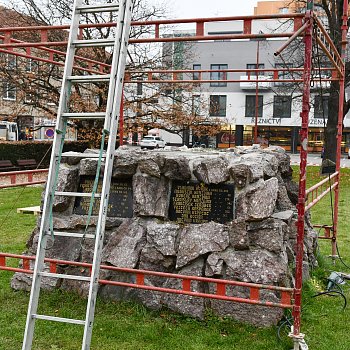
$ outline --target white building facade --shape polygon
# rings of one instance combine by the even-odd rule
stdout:
[[[218,80],[210,83],[202,83],[200,90],[192,92],[194,96],[199,95],[208,101],[208,109],[201,113],[208,113],[214,117],[221,117],[226,120],[224,130],[216,137],[205,141],[210,145],[220,147],[229,147],[235,145],[252,144],[254,139],[254,125],[256,121],[256,82],[246,82],[248,76],[243,72],[213,72],[211,73],[194,73],[192,78],[200,80]],[[273,54],[284,44],[285,40],[275,39],[266,40],[242,40],[206,41],[191,43],[191,49],[193,53],[193,61],[189,65],[190,69],[199,70],[256,69],[258,64],[258,69],[303,67],[298,61],[303,54],[303,48],[301,44],[292,54],[290,49],[284,53],[281,59]],[[302,84],[277,82],[272,82],[272,72],[261,72],[258,76],[258,141],[264,145],[278,145],[284,147],[287,151],[297,152],[299,147],[299,131],[301,124],[300,114],[301,110]],[[320,152],[322,148],[324,128],[328,118],[327,89],[327,82],[322,82],[322,94],[320,88],[319,76],[315,76],[312,88],[309,128],[310,135],[309,152]],[[217,22],[207,23],[205,27],[206,35],[242,34],[243,23],[237,22]],[[268,20],[254,21],[253,33],[265,33],[273,31],[292,31],[287,29],[290,23],[284,23]],[[344,123],[344,152],[350,141],[350,118],[347,114]],[[301,73],[285,72],[280,74],[281,79],[291,79]],[[226,82],[220,80],[237,80],[238,82]],[[249,78],[255,80],[256,75]]]

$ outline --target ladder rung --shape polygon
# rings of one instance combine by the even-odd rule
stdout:
[[[110,3],[101,5],[100,4],[96,5],[80,6],[76,7],[76,11],[77,10],[81,13],[86,13],[105,12],[111,12],[116,11],[119,9],[119,5],[115,3]]]
[[[73,45],[78,48],[87,47],[95,47],[110,46],[114,46],[115,42],[115,39],[91,39],[87,40],[76,40],[72,42],[72,46]]]
[[[92,195],[92,193],[73,192],[66,192],[56,191],[55,194],[56,196],[60,196],[77,197],[91,197]],[[95,194],[95,198],[100,198],[101,196],[101,194]]]
[[[77,76],[68,76],[67,79],[72,82],[79,83],[85,83],[104,82],[108,82],[110,79],[110,75],[108,74],[104,74],[106,75],[95,75]]]
[[[35,314],[32,314],[32,318],[44,320],[59,322],[76,324],[85,325],[86,322],[83,320],[72,319],[56,317],[52,316]]]
[[[54,231],[54,236],[61,237],[78,238],[89,238],[94,239],[95,237],[95,235],[93,234],[87,234],[71,232],[68,232]]]
[[[62,153],[62,157],[75,158],[99,158],[99,154],[97,153],[81,153],[69,152],[65,152],[67,153]],[[102,154],[102,158],[104,158],[107,156],[104,154]]]
[[[106,117],[106,113],[104,112],[81,112],[77,113],[69,112],[65,112],[67,113],[62,113],[62,117],[64,117],[72,119],[103,119]]]
[[[46,272],[40,272],[37,274],[43,277],[44,277],[56,278],[61,279],[59,278],[72,280],[87,281],[91,281],[91,277],[74,275],[63,274]]]

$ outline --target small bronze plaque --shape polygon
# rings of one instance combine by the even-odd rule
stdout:
[[[123,181],[112,179],[110,190],[107,216],[112,217],[128,218],[133,216],[133,199],[132,182],[131,180]],[[75,201],[73,213],[80,215],[88,215],[91,197],[77,197]],[[93,188],[94,180],[94,176],[81,176],[78,191],[85,193],[91,193]],[[92,215],[98,215],[100,200],[99,198],[95,198],[94,202]],[[101,193],[102,183],[102,178],[98,185],[97,193]]]
[[[223,184],[213,185],[215,184],[207,185],[203,183],[174,181],[172,185],[169,209],[169,219],[178,223],[191,223],[198,224],[213,221],[221,223],[225,223],[233,220],[234,194],[234,185]]]

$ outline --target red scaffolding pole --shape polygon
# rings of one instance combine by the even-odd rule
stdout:
[[[338,174],[338,184],[340,181],[340,169],[341,151],[342,133],[343,127],[344,109],[345,87],[345,65],[344,63],[342,73],[340,76],[339,106],[338,113],[337,138],[337,147],[336,166],[336,170]],[[339,184],[335,189],[334,207],[333,228],[332,251],[332,255],[333,257],[337,256],[337,243],[336,241],[338,225],[339,205]],[[342,29],[341,54],[341,58],[342,62],[345,62],[345,58],[347,45],[348,19],[348,2],[347,0],[343,2]]]
[[[290,309],[293,307],[293,289],[291,288],[228,280],[218,279],[205,277],[175,274],[155,271],[116,267],[109,265],[101,265],[101,271],[113,271],[135,276],[134,282],[126,282],[101,279],[98,282],[103,285],[110,285],[134,288],[167,293],[189,295],[197,297],[237,302],[249,304]],[[31,274],[33,273],[33,266],[30,262],[35,261],[35,256],[22,255],[5,253],[0,253],[0,270]],[[92,264],[88,263],[45,258],[45,261],[51,273],[56,273],[59,266],[70,266],[80,268],[86,268],[89,276],[91,273]],[[148,285],[144,278],[148,276],[154,276],[165,279],[169,278],[181,281],[181,287],[177,288],[167,288]],[[203,282],[214,286],[214,292],[197,292],[192,290],[191,281]],[[248,292],[249,296],[244,298],[237,295],[235,296],[229,295],[226,287],[235,286],[244,287]],[[279,302],[270,302],[263,299],[261,291],[266,290],[274,291],[278,294]],[[22,267],[15,268],[8,265],[10,259],[18,259]]]
[[[300,154],[300,167],[299,188],[299,192],[297,208],[298,212],[297,231],[296,258],[295,289],[294,294],[295,304],[293,310],[294,324],[293,337],[303,339],[300,330],[302,277],[304,236],[305,216],[306,179],[306,172],[308,148],[308,127],[310,104],[310,91],[311,75],[312,53],[312,39],[313,20],[312,11],[308,10],[306,14],[305,19],[308,24],[305,33],[304,41],[305,45],[304,58],[304,75],[302,110],[301,114],[302,124],[300,134],[300,141],[301,145]]]

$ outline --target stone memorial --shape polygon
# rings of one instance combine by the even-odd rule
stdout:
[[[287,287],[293,287],[295,256],[298,186],[293,182],[289,156],[279,147],[258,148],[254,147],[239,147],[224,152],[182,148],[148,151],[122,146],[116,152],[112,181],[102,263],[118,267],[132,268],[265,284]],[[149,291],[106,285],[99,288],[100,296],[115,300],[136,300],[153,309],[166,308],[203,319],[207,309],[220,316],[230,316],[237,320],[260,326],[269,326],[277,323],[283,315],[282,309]],[[65,157],[63,153],[63,162],[59,170],[58,191],[91,191],[97,164],[97,158]],[[54,215],[53,224],[56,231],[84,232],[89,209],[89,200],[60,197],[56,197],[53,208]],[[48,257],[66,260],[92,262],[92,239],[56,237],[47,253]],[[315,254],[317,235],[306,217],[304,248],[304,277],[308,277],[309,271],[317,264]],[[45,277],[42,282],[47,289],[59,288],[76,291],[85,297],[88,287],[87,282],[53,279]],[[145,278],[145,284],[167,288],[179,288],[181,281],[149,276]],[[16,272],[11,282],[12,288],[30,290],[31,276]],[[28,242],[26,254],[32,255],[36,253],[40,218]],[[129,275],[110,271],[101,271],[101,278],[118,281],[131,281]],[[211,291],[212,286],[205,283],[193,282],[192,291],[203,292]],[[229,295],[247,297],[248,290],[236,287],[227,290]],[[278,300],[274,291],[265,290],[261,294],[263,300],[273,302]],[[63,272],[86,275],[89,271],[78,268],[62,266]],[[88,233],[94,233],[98,201],[96,201]]]

